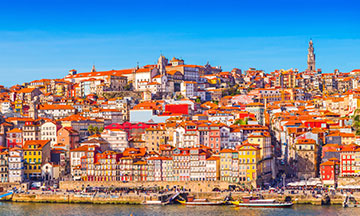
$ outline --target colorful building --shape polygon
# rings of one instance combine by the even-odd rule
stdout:
[[[41,177],[41,166],[45,163],[50,161],[50,141],[48,140],[28,140],[30,141],[25,141],[23,151],[24,149],[24,164],[25,170],[24,174],[26,179],[40,179]]]

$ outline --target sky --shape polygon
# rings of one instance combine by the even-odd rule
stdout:
[[[313,38],[316,57],[316,66],[326,73],[338,69],[345,72],[360,68],[360,2],[355,1],[307,0],[278,0],[266,1],[254,0],[222,1],[184,0],[173,1],[111,0],[1,0],[0,5],[0,63],[1,85],[9,86],[43,78],[61,78],[67,75],[70,69],[75,69],[79,72],[90,72],[93,63],[98,71],[104,70],[132,68],[138,64],[143,65],[155,63],[161,53],[169,59],[173,57],[183,58],[187,64],[205,65],[207,61],[214,66],[221,66],[225,72],[235,67],[245,70],[251,66],[269,73],[277,69],[297,68],[301,71],[306,69],[308,41]]]

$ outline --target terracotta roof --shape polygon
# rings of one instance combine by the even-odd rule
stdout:
[[[25,141],[24,145],[24,149],[29,149],[29,150],[33,149],[28,147],[31,145],[37,145],[37,148],[35,149],[40,149],[46,145],[48,143],[50,143],[50,140],[28,140],[26,141]]]
[[[22,130],[17,128],[15,128],[11,130],[6,133],[22,133]]]
[[[68,105],[55,105],[43,104],[45,105],[40,105],[39,108],[39,110],[74,110],[76,109],[72,106]]]

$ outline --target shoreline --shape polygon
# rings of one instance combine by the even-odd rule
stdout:
[[[48,203],[71,204],[98,204],[127,205],[142,205],[145,200],[156,200],[156,196],[142,195],[127,195],[114,198],[108,197],[87,197],[76,195],[66,195],[44,194],[15,194],[10,197],[5,198],[1,201],[11,202],[26,203]],[[264,198],[268,199],[272,199],[283,200],[287,196],[291,196],[294,205],[315,205],[319,206],[322,205],[322,198],[314,198],[308,195],[293,196],[289,195],[264,194]],[[207,193],[190,193],[200,198],[206,198],[213,201],[218,201],[223,200],[224,194],[216,194],[210,195]],[[330,205],[342,205],[343,197],[339,196],[330,196]],[[237,200],[246,194],[238,194],[234,193],[232,197]]]

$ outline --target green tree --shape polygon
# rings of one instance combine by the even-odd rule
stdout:
[[[197,97],[195,101],[197,103],[201,103],[201,101],[200,97]]]
[[[102,127],[101,128],[100,126],[99,131],[101,134],[104,130],[104,128]]]
[[[96,125],[93,130],[94,135],[95,134],[99,134],[99,129]]]
[[[90,126],[89,124],[88,129],[89,134],[93,134],[94,132],[94,128],[91,124]]]
[[[128,82],[130,83],[128,83],[124,86],[124,90],[129,91],[132,89],[132,83]]]
[[[176,99],[179,100],[183,99],[183,97],[180,93],[179,95],[177,95]]]
[[[248,119],[246,118],[244,119],[239,119],[234,122],[234,125],[247,125],[248,123]]]
[[[352,117],[353,122],[352,126],[356,132],[356,135],[360,135],[360,109],[357,109],[354,111],[354,115]]]

